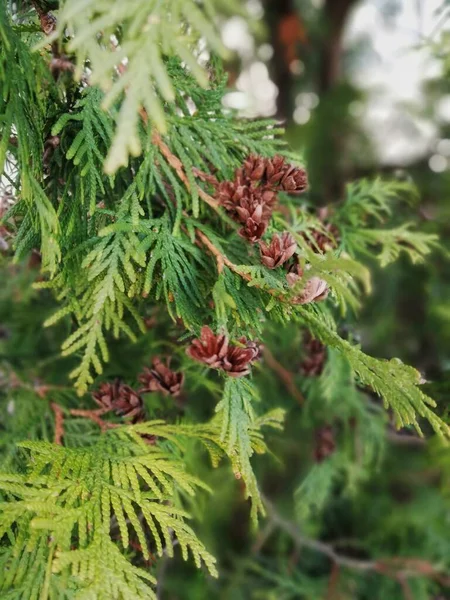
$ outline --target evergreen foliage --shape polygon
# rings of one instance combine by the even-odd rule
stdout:
[[[238,3],[215,0],[132,0],[66,0],[62,2],[24,2],[0,8],[0,161],[3,182],[15,197],[1,219],[12,245],[1,257],[0,321],[11,323],[11,333],[0,339],[0,409],[7,433],[0,440],[3,471],[0,475],[0,587],[2,599],[109,599],[156,598],[157,562],[178,553],[210,576],[219,576],[215,559],[195,527],[211,469],[203,457],[209,454],[213,468],[225,457],[250,504],[254,524],[272,510],[261,494],[254,457],[267,451],[263,429],[282,430],[286,406],[260,403],[262,363],[255,362],[250,376],[209,363],[193,363],[184,350],[205,324],[230,344],[220,360],[237,361],[257,338],[269,346],[272,336],[304,327],[330,350],[323,373],[309,386],[305,414],[314,422],[314,402],[327,409],[329,420],[357,421],[365,441],[358,464],[352,462],[353,449],[344,445],[327,461],[316,464],[294,493],[299,523],[312,528],[337,482],[350,490],[366,483],[367,470],[383,458],[386,423],[392,414],[396,427],[432,430],[444,441],[450,433],[446,419],[433,410],[437,403],[422,390],[419,372],[396,359],[382,360],[366,355],[353,340],[341,336],[342,319],[356,313],[371,287],[369,265],[374,256],[383,268],[404,253],[417,263],[438,246],[436,236],[415,231],[411,224],[388,225],[398,201],[415,201],[414,186],[392,180],[364,180],[349,184],[345,197],[325,219],[313,211],[306,198],[282,190],[263,239],[288,231],[297,245],[289,266],[270,269],[262,264],[258,246],[238,234],[236,223],[218,197],[220,182],[231,182],[250,154],[269,159],[278,154],[298,166],[303,161],[289,152],[276,121],[242,121],[221,105],[227,83],[221,64],[222,44],[213,22],[224,10],[239,11]],[[193,409],[186,415],[165,411],[150,398],[143,401],[149,420],[124,423],[123,413],[96,407],[88,393],[118,375],[135,387],[139,370],[157,351],[171,354],[186,377]],[[325,582],[294,575],[290,581],[256,561],[242,568],[269,580],[283,598],[320,597]],[[314,280],[328,291],[313,296],[307,285]],[[207,394],[209,409],[195,407],[196,396]],[[161,374],[154,389],[170,397]],[[33,252],[40,257],[39,274],[29,262]],[[382,397],[386,411],[367,397]],[[204,59],[204,43],[212,54]]]

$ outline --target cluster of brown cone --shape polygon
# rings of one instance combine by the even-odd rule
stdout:
[[[259,359],[261,355],[261,346],[256,343],[243,338],[239,339],[239,345],[231,344],[227,336],[223,334],[214,334],[210,327],[204,326],[201,330],[201,334],[199,338],[192,341],[186,352],[192,359],[205,364],[212,368],[223,370],[231,377],[242,377],[249,374],[251,365],[254,361]]]
[[[274,269],[286,264],[295,254],[297,247],[294,237],[288,232],[274,234],[269,244],[261,240],[266,231],[277,201],[277,191],[299,194],[307,189],[307,177],[305,169],[288,164],[282,156],[276,156],[272,158],[250,155],[244,162],[242,167],[236,170],[234,180],[219,183],[214,179],[209,181],[216,187],[216,198],[232,217],[242,225],[239,234],[250,242],[259,244],[261,261],[267,268]],[[309,278],[298,294],[294,294],[291,300],[294,304],[303,304],[325,299],[328,294],[328,288],[325,281],[317,277]],[[290,267],[286,278],[290,287],[295,287],[303,276],[303,271],[296,260]],[[331,239],[324,234],[317,233],[314,240],[322,250]]]
[[[104,382],[92,396],[97,405],[106,412],[113,412],[118,416],[125,418],[134,424],[145,421],[145,412],[142,394],[157,391],[175,397],[179,396],[184,380],[184,374],[170,369],[170,359],[167,359],[165,364],[160,358],[155,358],[151,367],[145,368],[139,377],[139,381],[144,386],[137,391],[117,379],[113,382]]]
[[[242,167],[236,170],[234,180],[221,182],[216,184],[216,197],[221,205],[229,212],[233,219],[242,224],[239,234],[252,243],[259,242],[267,229],[268,225],[277,202],[277,191],[299,194],[307,189],[307,178],[306,171],[302,168],[288,164],[282,156],[267,158],[251,154],[244,162]]]

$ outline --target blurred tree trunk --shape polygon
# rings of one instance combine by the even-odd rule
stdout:
[[[305,21],[302,14],[302,3],[297,0],[265,0],[266,22],[270,32],[274,53],[272,64],[272,77],[279,90],[277,101],[277,116],[288,123],[292,122],[297,88],[318,92],[320,103],[314,114],[314,125],[309,133],[305,150],[311,182],[311,188],[318,203],[327,203],[338,199],[343,191],[345,152],[345,145],[351,130],[349,119],[348,106],[355,98],[354,91],[341,80],[342,69],[343,37],[345,26],[351,11],[359,0],[325,0],[323,7],[309,29],[305,32]],[[299,76],[293,74],[292,67],[296,59],[302,61],[306,71]]]
[[[319,93],[324,94],[334,87],[340,77],[342,58],[342,43],[344,30],[346,22],[352,8],[359,0],[325,0],[323,11],[322,55],[321,60],[319,78]]]
[[[295,58],[300,59],[299,50],[301,43],[307,44],[302,17],[294,0],[265,0],[266,23],[270,32],[271,41],[274,51],[272,62],[273,72],[272,77],[279,90],[277,101],[277,113],[279,117],[288,120],[292,119],[294,76],[292,70],[292,64]],[[352,8],[359,0],[325,0],[320,20],[322,24],[320,31],[319,38],[308,40],[313,52],[317,51],[320,55],[318,72],[315,76],[318,94],[324,94],[333,88],[338,81],[341,70],[342,54],[342,39],[346,22]]]
[[[286,59],[286,49],[280,34],[282,24],[292,17],[299,18],[295,9],[293,0],[265,0],[266,18],[266,22],[270,32],[271,43],[273,47],[274,51],[272,62],[273,73],[272,78],[278,89],[277,106],[277,116],[283,119],[290,120],[292,116],[292,111],[293,75],[289,63]]]
[[[314,126],[306,152],[310,173],[311,185],[316,194],[317,201],[321,204],[327,204],[339,200],[345,192],[345,171],[349,147],[348,143],[354,132],[354,122],[349,112],[349,106],[359,95],[345,80],[342,75],[343,38],[346,24],[352,10],[359,0],[325,0],[321,18],[321,25],[317,42],[320,54],[315,81],[320,100],[319,105],[314,114]]]

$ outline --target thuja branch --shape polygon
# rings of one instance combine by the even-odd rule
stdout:
[[[196,234],[199,239],[216,259],[219,275],[222,271],[225,264],[229,269],[248,282],[252,282],[253,280],[250,274],[242,271],[239,266],[235,264],[224,255],[203,232],[196,228]],[[268,288],[264,288],[257,284],[253,286],[264,291],[277,298],[278,300],[283,301],[287,300],[286,295],[281,294],[278,290]]]

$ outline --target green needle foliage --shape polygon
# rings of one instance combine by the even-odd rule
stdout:
[[[382,455],[386,423],[391,417],[397,428],[431,429],[445,441],[450,427],[434,410],[436,403],[422,391],[419,372],[396,359],[382,360],[367,356],[351,338],[341,337],[343,318],[353,318],[370,289],[370,259],[386,266],[404,254],[417,263],[438,246],[435,236],[415,231],[411,225],[388,223],[401,200],[414,201],[415,191],[411,184],[381,180],[352,182],[340,203],[325,217],[310,208],[301,183],[301,159],[291,155],[275,121],[240,121],[221,104],[228,84],[220,60],[223,50],[215,23],[224,10],[238,12],[239,2],[179,0],[67,0],[59,2],[23,2],[0,6],[0,165],[11,202],[0,206],[0,232],[8,242],[1,256],[0,322],[12,327],[0,339],[0,409],[6,432],[0,442],[3,470],[0,476],[0,598],[11,600],[156,598],[158,565],[177,554],[203,571],[205,580],[219,575],[215,559],[197,531],[199,509],[210,491],[211,467],[228,464],[227,480],[238,479],[255,525],[266,512],[253,457],[268,451],[262,429],[282,430],[286,405],[260,402],[261,350],[257,345],[302,327],[330,349],[327,367],[308,393],[305,414],[315,418],[311,398],[335,419],[357,419],[366,439],[357,466],[345,444],[328,462],[315,466],[294,493],[300,523],[311,525],[344,475],[347,488],[357,489]],[[272,204],[261,235],[253,239],[244,231],[251,221],[222,198],[237,192],[236,206],[247,192]],[[323,582],[300,577],[288,582],[274,572],[270,580],[290,597],[319,593]],[[174,357],[176,371],[155,369],[138,380],[148,386],[135,393],[139,372],[157,352]],[[179,395],[185,379],[191,408],[177,413],[169,404]],[[275,358],[275,365],[293,398],[293,380]],[[268,247],[281,234],[293,251]],[[261,563],[243,567],[254,575],[261,572]],[[280,177],[270,180],[271,167],[280,169]],[[244,174],[248,181],[228,190]],[[381,396],[385,411],[373,399]]]

